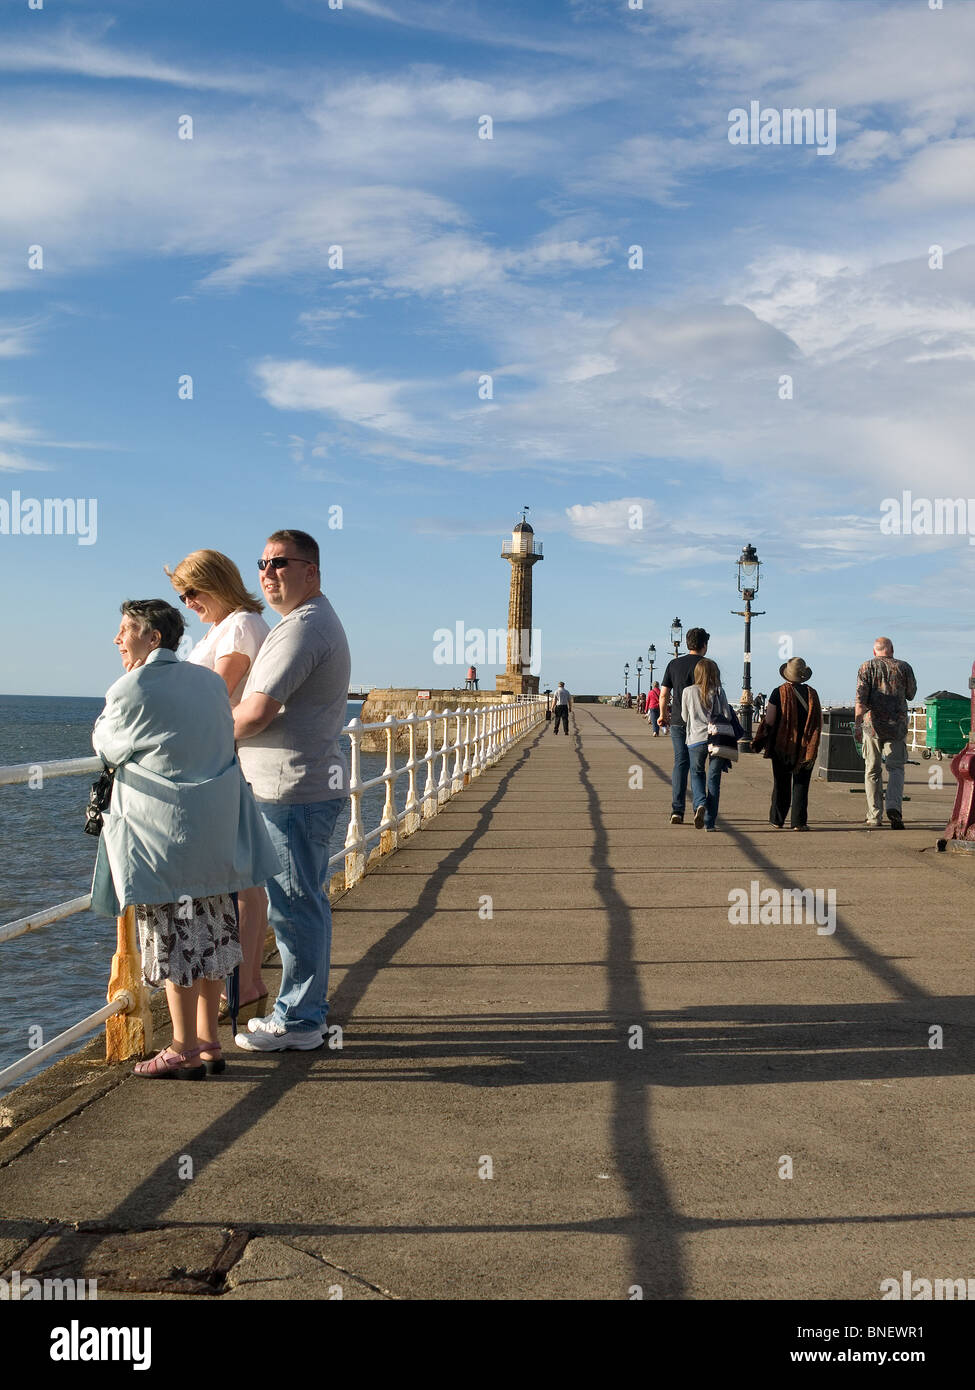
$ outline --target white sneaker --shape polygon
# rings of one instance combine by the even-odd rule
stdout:
[[[275,1028],[282,1025],[276,1025],[273,1012],[263,1017],[252,1017],[248,1022],[248,1030],[253,1033],[271,1031]]]
[[[279,1024],[269,1024],[269,1026],[247,1033],[239,1032],[235,1038],[236,1046],[249,1051],[301,1050],[313,1050],[323,1046],[324,1040],[322,1032],[317,1030],[290,1030]],[[260,1020],[262,1024],[269,1020]]]

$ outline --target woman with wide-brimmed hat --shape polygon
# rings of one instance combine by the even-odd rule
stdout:
[[[808,831],[808,792],[821,734],[822,715],[818,693],[807,683],[813,672],[801,658],[794,658],[779,667],[783,682],[769,697],[763,720],[753,741],[753,750],[763,752],[772,761],[773,787],[769,819],[772,825],[782,829],[791,810],[791,826],[794,831]]]

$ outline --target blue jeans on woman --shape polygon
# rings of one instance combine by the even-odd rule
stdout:
[[[708,764],[708,746],[707,741],[687,746],[690,763],[690,777],[694,810],[703,805],[705,809],[704,820],[705,829],[713,829],[716,823],[720,792],[720,779],[723,771],[730,767],[729,760],[712,755]]]

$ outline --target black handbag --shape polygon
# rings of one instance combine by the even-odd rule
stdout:
[[[85,833],[96,837],[100,835],[103,827],[103,812],[109,807],[116,769],[107,765],[96,781],[92,783],[86,808],[86,820],[83,828]]]

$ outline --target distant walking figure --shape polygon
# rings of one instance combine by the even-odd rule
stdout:
[[[806,684],[813,672],[801,658],[795,658],[778,668],[785,683],[772,692],[766,704],[764,716],[752,744],[753,751],[761,751],[772,762],[773,788],[769,819],[772,825],[782,829],[791,809],[791,826],[794,831],[808,831],[807,817],[809,785],[819,746],[822,720],[820,702],[817,692]]]
[[[658,727],[660,702],[660,682],[655,682],[648,692],[646,698],[645,714],[651,724],[653,738],[659,737]]]
[[[553,733],[558,735],[560,724],[568,737],[568,714],[572,701],[571,695],[565,687],[564,682],[560,681],[553,697],[553,704],[555,717]]]
[[[874,643],[872,659],[862,664],[858,673],[855,712],[855,734],[863,749],[868,828],[881,828],[884,806],[882,781],[884,760],[888,771],[886,799],[887,816],[893,830],[903,829],[902,808],[904,769],[907,759],[908,701],[916,696],[917,684],[913,670],[908,663],[894,659],[892,640],[880,636]]]
[[[476,667],[471,665],[468,670],[465,685],[465,689],[469,689],[478,690],[478,680]]]

